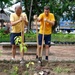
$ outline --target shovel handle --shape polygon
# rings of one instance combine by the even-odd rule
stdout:
[[[45,27],[45,23],[44,21],[44,25],[42,37],[42,44],[41,49],[41,53],[40,57],[42,57],[43,50],[44,40],[44,35]]]

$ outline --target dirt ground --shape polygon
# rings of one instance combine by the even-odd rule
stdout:
[[[22,66],[18,63],[12,63],[10,60],[12,56],[12,54],[10,49],[2,49],[4,48],[0,47],[1,54],[0,59],[0,75],[75,75],[75,45],[71,46],[73,45],[66,45],[62,46],[51,46],[49,56],[49,62],[44,61],[42,64],[42,66],[38,66],[40,65],[36,62],[34,62],[34,65],[30,65],[27,69],[26,64],[30,62],[27,62],[23,65],[25,66]],[[26,61],[34,59],[32,60],[35,60],[35,54],[33,55],[26,55],[26,53],[24,57]],[[19,51],[17,51],[16,57],[16,61],[20,60],[20,58]],[[45,54],[44,56],[43,54],[43,60],[44,58]],[[38,73],[43,73],[41,74]]]
[[[49,53],[49,61],[75,61],[75,45],[67,45],[61,46],[63,45],[59,46],[60,45],[56,46],[51,46]],[[0,60],[8,60],[9,61],[12,57],[12,55],[11,48],[2,48],[0,45],[1,57],[0,55]],[[35,60],[36,49],[34,50],[30,50],[31,54],[27,54],[29,55],[25,54],[24,56],[25,60]],[[19,50],[17,50],[16,55],[16,60],[19,60],[20,58]],[[43,55],[43,60],[45,57],[44,56],[46,55]]]
[[[41,65],[36,62],[34,62],[34,65],[30,65],[27,69],[26,65],[28,62],[25,63],[24,66],[20,66],[22,65],[18,63],[14,63],[8,62],[10,63],[5,63],[1,62],[0,65],[0,75],[75,75],[75,62],[69,62],[71,63],[67,62],[45,62],[45,60],[43,64],[42,62],[42,66],[39,66]],[[39,74],[42,73],[44,74]]]

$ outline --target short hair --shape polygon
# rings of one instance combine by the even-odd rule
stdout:
[[[44,6],[44,9],[49,10],[50,10],[50,7],[48,6]]]
[[[21,5],[17,5],[16,4],[15,9],[18,8],[22,9],[22,6]]]

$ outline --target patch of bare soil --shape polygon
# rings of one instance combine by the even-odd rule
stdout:
[[[30,62],[32,61],[28,62],[25,62],[25,64],[21,64],[18,62],[13,62],[9,61],[11,62],[0,62],[0,75],[75,75],[75,62],[51,62],[43,61],[42,64],[41,64],[37,62]]]

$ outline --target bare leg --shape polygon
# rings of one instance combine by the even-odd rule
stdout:
[[[12,54],[13,58],[15,58],[16,52],[16,45],[12,45]]]
[[[38,45],[37,50],[37,56],[40,57],[41,47],[42,46]]]
[[[21,58],[20,62],[21,64],[25,64],[24,55],[24,51],[23,49],[21,53],[20,51]]]
[[[45,46],[46,50],[46,58],[48,61],[49,51],[49,45],[47,45]]]

